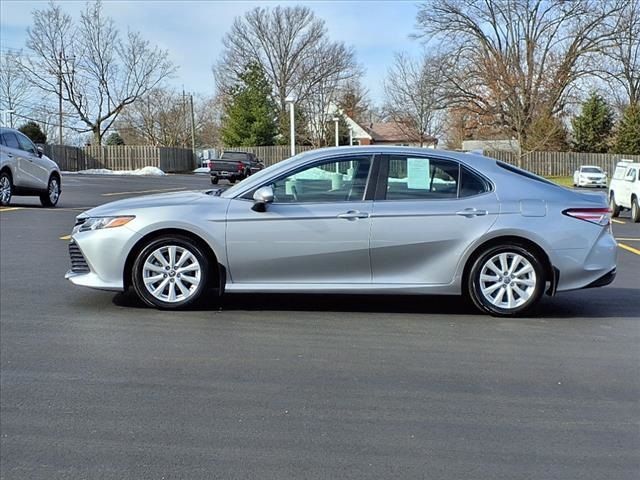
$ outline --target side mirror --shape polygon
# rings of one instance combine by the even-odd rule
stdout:
[[[253,196],[254,204],[252,210],[259,212],[266,212],[266,205],[273,202],[274,198],[273,190],[271,186],[265,186],[260,188],[255,191]]]
[[[40,158],[43,156],[44,152],[43,148],[41,146],[37,146],[37,153]]]

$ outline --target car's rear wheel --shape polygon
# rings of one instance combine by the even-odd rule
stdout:
[[[632,198],[631,207],[631,217],[632,221],[636,223],[640,222],[640,207],[637,196]]]
[[[609,207],[611,212],[611,216],[614,217],[618,217],[620,213],[620,208],[621,207],[616,204],[615,199],[614,192],[611,192],[610,195],[609,203]]]
[[[6,206],[10,204],[13,193],[13,187],[10,175],[6,172],[2,172],[0,175],[0,206]]]
[[[49,180],[46,192],[40,195],[40,199],[42,206],[47,207],[55,207],[58,202],[60,195],[60,181],[57,175],[52,175]]]
[[[183,308],[196,302],[207,289],[209,265],[209,261],[205,253],[197,244],[187,237],[181,236],[164,236],[153,240],[144,248],[140,251],[133,265],[132,276],[133,287],[137,294],[147,305],[163,309],[172,309]]]
[[[211,183],[215,185],[219,183],[219,178],[216,176],[212,176],[211,179]]]
[[[497,316],[511,316],[520,315],[532,308],[539,300],[543,292],[545,284],[544,268],[540,260],[533,254],[522,246],[518,245],[504,245],[490,248],[477,257],[473,264],[468,277],[467,290],[469,296],[476,307],[485,312]]]

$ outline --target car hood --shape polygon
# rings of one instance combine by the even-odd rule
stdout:
[[[165,193],[129,198],[108,203],[91,209],[82,213],[78,218],[87,217],[105,216],[116,215],[124,215],[132,213],[141,209],[171,207],[183,205],[189,205],[207,200],[214,202],[221,199],[211,193],[213,190],[204,190],[200,191],[190,191]]]

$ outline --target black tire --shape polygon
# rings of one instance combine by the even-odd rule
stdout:
[[[0,174],[0,206],[7,206],[10,204],[13,194],[13,187],[11,175],[8,172],[4,171]]]
[[[621,209],[621,207],[617,205],[615,201],[614,193],[613,190],[610,194],[609,205],[609,207],[611,211],[611,216],[614,217],[618,217],[620,213]]]
[[[632,199],[631,204],[631,220],[635,223],[636,223],[640,222],[640,206],[638,200],[638,198],[634,196]]]
[[[55,207],[57,204],[60,197],[61,190],[60,189],[60,178],[54,174],[49,179],[47,187],[47,192],[40,195],[40,201],[43,207]]]
[[[512,244],[491,247],[483,252],[474,259],[466,283],[466,294],[475,306],[481,311],[494,316],[503,317],[519,316],[528,311],[538,303],[544,291],[546,279],[542,262],[536,255],[521,245]],[[527,281],[533,281],[530,291],[525,285],[524,290],[529,296],[523,303],[510,308],[503,308],[491,302],[482,291],[481,279],[482,271],[490,261],[499,254],[518,255],[527,261],[531,266],[535,277],[529,274]],[[507,293],[508,286],[512,281],[514,285],[521,280],[514,280],[512,275],[510,279],[504,280],[498,275],[495,283],[500,285],[497,289],[496,297],[503,298]],[[504,293],[500,296],[500,290],[505,287]],[[523,297],[513,300],[518,303]]]
[[[216,176],[212,176],[211,179],[211,183],[215,185],[217,185],[219,182],[219,178]]]
[[[236,181],[237,180],[236,177],[229,177],[229,179],[228,179],[230,184],[234,184]]]
[[[161,309],[172,310],[184,308],[195,304],[202,299],[203,293],[208,290],[210,262],[205,252],[197,243],[188,237],[180,235],[167,235],[153,239],[137,254],[132,270],[132,284],[135,292],[142,301],[149,306]],[[180,247],[195,257],[200,268],[200,280],[188,298],[171,302],[162,300],[153,295],[146,286],[144,280],[144,268],[146,260],[156,251],[161,248],[171,246]],[[179,277],[175,270],[169,270],[164,276],[174,283],[173,278]],[[167,284],[162,291],[171,286]],[[172,288],[176,289],[175,284]]]

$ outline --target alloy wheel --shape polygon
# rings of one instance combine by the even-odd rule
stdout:
[[[54,205],[56,204],[60,195],[60,189],[58,181],[56,178],[52,178],[49,183],[48,193],[50,202],[53,206]]]
[[[486,261],[481,269],[479,280],[480,289],[481,293],[487,301],[496,307],[507,310],[515,309],[527,303],[535,292],[537,281],[535,270],[531,262],[523,256],[513,252],[503,252],[493,256]]]
[[[8,204],[11,198],[11,184],[9,178],[4,175],[0,179],[0,202],[4,205]]]
[[[202,267],[194,254],[184,247],[173,245],[165,245],[151,252],[145,260],[142,269],[142,280],[147,291],[155,298],[163,302],[170,303],[184,302],[196,293],[202,277]]]

